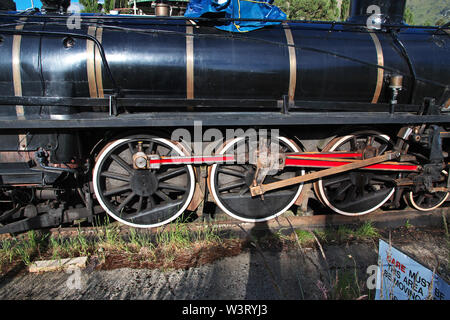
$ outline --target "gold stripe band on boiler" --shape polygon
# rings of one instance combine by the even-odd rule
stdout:
[[[283,23],[283,26],[288,46],[290,71],[289,72],[290,76],[289,77],[289,87],[288,91],[289,103],[292,104],[294,103],[296,86],[297,70],[296,48],[294,46],[294,42],[291,29],[287,23]]]
[[[379,68],[380,66],[384,68],[384,57],[382,47],[378,37],[373,31],[369,31],[369,33],[374,43],[376,49],[377,59],[377,64],[379,67],[377,68],[377,79],[376,86],[373,98],[371,103],[375,104],[376,102],[377,104],[383,87],[384,77],[384,70],[383,68]]]
[[[190,21],[187,21],[186,30],[186,99],[194,99],[194,42],[193,31],[194,33],[193,27],[190,23]]]
[[[22,35],[18,34],[13,35],[12,52],[12,71],[14,94],[17,97],[22,97],[22,89],[21,68],[21,64],[20,55],[21,51]],[[23,134],[18,134],[18,150],[26,150],[28,144],[27,140],[27,136]],[[25,120],[25,114],[23,105],[15,105],[17,119],[21,120]],[[24,24],[20,24],[15,27],[15,30],[19,31],[23,31]],[[28,18],[21,18],[20,21],[25,22]]]
[[[104,94],[102,76],[102,60],[99,49],[93,40],[88,39],[86,40],[87,68],[87,73],[89,88],[90,98],[103,98]],[[102,44],[102,38],[103,28],[92,26],[88,26],[88,35],[95,37]]]

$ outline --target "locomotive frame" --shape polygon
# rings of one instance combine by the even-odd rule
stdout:
[[[304,183],[313,183],[318,200],[337,213],[351,216],[365,214],[385,205],[389,200],[398,208],[403,194],[410,206],[426,212],[440,206],[447,200],[450,189],[446,138],[450,137],[449,84],[423,77],[397,34],[400,30],[419,29],[427,33],[434,45],[445,48],[450,27],[420,27],[388,22],[379,31],[369,30],[359,22],[328,23],[301,21],[282,22],[282,29],[287,41],[282,43],[245,35],[199,33],[194,30],[210,23],[211,19],[199,18],[197,22],[180,18],[165,18],[168,23],[180,23],[186,32],[123,27],[115,25],[122,19],[99,16],[85,16],[86,32],[24,30],[24,26],[46,25],[59,24],[68,16],[50,15],[31,19],[35,22],[25,21],[28,17],[0,26],[1,43],[5,43],[5,37],[12,37],[12,84],[14,94],[1,94],[0,107],[14,106],[15,113],[0,116],[1,135],[5,137],[18,136],[17,150],[7,146],[0,151],[0,172],[4,202],[11,202],[11,208],[0,211],[0,233],[17,232],[67,223],[105,211],[119,221],[137,227],[155,227],[172,221],[187,209],[195,210],[210,191],[218,207],[233,217],[246,221],[265,221],[281,214],[298,201]],[[194,94],[194,42],[195,38],[214,38],[262,43],[287,48],[288,85],[284,93],[275,98],[227,97],[215,98]],[[185,38],[185,96],[137,96],[123,91],[108,60],[101,33],[109,29],[132,33],[157,34],[175,34]],[[86,50],[95,54],[86,58],[89,96],[63,94],[49,95],[22,95],[20,60],[21,39],[61,39],[61,45],[67,50],[85,40]],[[342,100],[296,99],[298,52],[308,52],[329,56],[377,70],[372,102]],[[231,159],[240,154],[228,154],[230,147],[248,143],[244,136],[224,142],[217,154],[192,154],[189,146],[180,141],[172,141],[157,130],[165,128],[193,128],[197,121],[207,128],[277,128],[289,132],[288,137],[276,137],[282,145],[275,157],[264,155],[266,140],[259,141],[255,155],[246,152],[245,157],[255,156],[259,160],[250,167],[247,163],[239,169]],[[373,63],[324,48],[295,43],[291,28],[297,23],[307,24],[327,34],[357,30],[368,34],[373,41],[377,63]],[[402,60],[403,68],[386,66],[380,35],[390,39]],[[40,113],[27,114],[24,110],[49,106],[55,110],[44,116]],[[21,191],[30,192],[32,201],[17,200]],[[30,145],[26,137],[43,136],[43,140]],[[350,201],[346,193],[349,189],[360,198]],[[146,18],[146,24],[160,23],[161,18]],[[14,20],[18,16],[11,14],[0,14],[0,18]],[[160,182],[172,178],[180,180],[179,184]],[[79,142],[92,136],[96,140],[90,143]],[[90,151],[74,151],[87,144]],[[27,160],[17,166],[17,155]],[[123,168],[116,172],[107,171],[115,166]],[[233,195],[220,193],[238,189]],[[159,171],[170,162],[170,169]],[[99,134],[88,133],[94,127]],[[126,22],[139,19],[126,17]],[[231,175],[239,179],[229,181]],[[153,214],[154,218],[143,218]]]

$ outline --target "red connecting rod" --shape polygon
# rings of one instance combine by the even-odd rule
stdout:
[[[314,168],[328,168],[337,167],[362,160],[362,154],[357,152],[336,152],[334,153],[298,153],[286,154],[285,166],[293,167]],[[148,167],[151,168],[157,165],[170,165],[177,164],[182,165],[217,164],[228,163],[233,164],[236,160],[236,155],[203,156],[180,156],[170,157],[148,158]],[[386,162],[372,165],[361,168],[367,170],[407,171],[418,171],[419,166],[410,163],[392,162]]]

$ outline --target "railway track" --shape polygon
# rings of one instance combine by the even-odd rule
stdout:
[[[351,217],[333,214],[322,214],[311,216],[293,216],[283,215],[270,221],[253,223],[236,220],[220,220],[207,223],[201,222],[184,223],[186,227],[189,231],[194,232],[204,228],[208,225],[216,227],[222,234],[230,233],[241,238],[245,238],[251,230],[262,230],[281,231],[284,233],[291,233],[293,229],[314,230],[321,230],[334,227],[359,225],[367,222],[371,222],[373,226],[379,229],[393,229],[408,225],[416,227],[440,227],[450,219],[450,206],[439,208],[429,212],[421,212],[414,210],[408,208],[404,210],[378,210],[366,215],[355,217]],[[104,227],[68,227],[64,228],[52,228],[47,231],[52,236],[70,237],[78,234],[81,229],[84,234],[96,234],[99,229]],[[157,233],[164,230],[169,231],[177,227],[173,224],[169,224],[161,227],[149,229],[143,229],[139,232],[148,233]],[[114,222],[111,224],[117,224],[121,235],[126,235],[131,231],[132,227]],[[2,234],[0,239],[8,238],[12,235]]]

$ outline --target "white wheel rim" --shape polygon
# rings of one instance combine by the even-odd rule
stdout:
[[[409,204],[414,208],[419,211],[425,211],[423,212],[431,211],[441,206],[447,199],[450,193],[447,193],[443,200],[438,203],[438,204],[431,208],[423,208],[417,205],[413,199],[413,192],[409,192],[408,196],[409,200]]]
[[[265,218],[256,219],[244,218],[236,215],[226,208],[220,200],[217,193],[214,185],[214,181],[211,181],[210,186],[212,195],[216,203],[225,213],[238,220],[255,223],[256,222],[262,222],[270,220],[275,218],[287,211],[295,202],[300,194],[304,184],[300,184],[296,194],[286,207],[285,207],[277,213]],[[231,146],[245,138],[240,137],[232,140],[228,143],[225,146],[221,151],[220,154],[224,154]],[[290,142],[287,138],[283,137],[278,138],[285,143],[295,151],[293,152],[299,152],[299,151],[294,144]],[[215,176],[218,164],[213,164],[211,171],[211,177]],[[304,175],[304,170],[302,170],[301,174]]]
[[[337,208],[331,204],[325,194],[322,182],[322,178],[318,182],[320,195],[325,204],[331,209],[336,212],[342,215],[349,216],[358,216],[367,214],[376,210],[386,203],[393,194],[395,192],[395,188],[393,188],[386,198],[376,206],[375,207],[360,213],[351,213],[343,211]],[[339,144],[348,139],[353,137],[355,135],[347,135],[349,136],[345,136],[340,139],[331,147],[329,151],[331,152],[335,150]],[[378,135],[381,137],[387,140],[387,141],[391,141],[389,137],[385,135]]]
[[[168,219],[158,223],[145,225],[132,223],[125,220],[119,217],[109,209],[107,205],[103,201],[99,191],[99,185],[98,187],[97,177],[100,165],[108,153],[119,144],[127,142],[133,140],[125,138],[126,139],[120,139],[116,141],[110,145],[101,153],[96,162],[93,173],[93,181],[94,191],[96,195],[98,201],[103,209],[111,216],[116,220],[126,225],[138,228],[151,228],[158,227],[171,222],[181,215],[188,206],[192,199],[194,193],[195,181],[195,176],[191,165],[187,165],[190,179],[190,188],[188,196],[182,208],[174,215]],[[155,138],[154,140],[165,144],[170,147],[174,150],[181,156],[185,155],[179,148],[167,139],[159,138]]]

